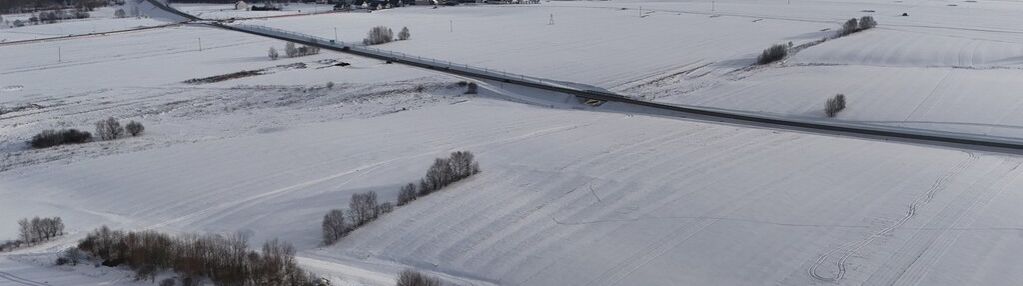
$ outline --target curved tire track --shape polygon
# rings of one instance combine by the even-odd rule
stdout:
[[[872,235],[862,240],[849,242],[824,253],[807,270],[809,276],[817,280],[828,282],[835,282],[842,279],[846,272],[846,266],[849,258],[877,239],[893,232],[907,222],[916,215],[918,208],[923,206],[930,202],[939,191],[944,190],[952,179],[970,167],[980,157],[973,153],[968,153],[969,157],[956,165],[950,171],[936,179],[929,190],[911,202],[905,215],[893,224]],[[820,273],[821,267],[825,265],[829,259],[833,259],[836,257],[835,265],[838,271],[832,276]],[[837,254],[845,252],[839,256]]]

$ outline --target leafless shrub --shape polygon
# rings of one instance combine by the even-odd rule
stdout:
[[[406,269],[399,274],[396,285],[399,286],[440,286],[441,284],[440,280],[434,277],[429,276],[417,271],[409,269]]]
[[[272,60],[276,60],[279,58],[279,54],[277,50],[273,47],[270,47],[268,51],[268,57]]]
[[[142,134],[145,128],[142,124],[136,121],[131,121],[127,124],[126,124],[125,128],[128,134],[134,137]]]
[[[70,247],[62,252],[61,258],[65,258],[69,265],[76,265],[86,258],[86,255],[80,250],[76,247]]]
[[[88,142],[92,140],[92,135],[88,132],[84,132],[73,129],[63,129],[61,130],[45,130],[34,136],[32,138],[28,143],[33,148],[46,148],[66,144],[76,144]]]
[[[767,49],[766,48],[758,58],[758,64],[766,64],[778,61],[783,59],[787,56],[788,52],[788,46],[780,44],[776,44]]]
[[[391,29],[383,26],[378,26],[372,28],[368,33],[366,37],[363,42],[364,45],[376,45],[391,42],[395,39]]]
[[[125,131],[118,121],[112,117],[108,117],[107,119],[96,122],[96,135],[102,140],[112,140],[117,139],[123,136]]]
[[[844,110],[846,106],[846,102],[844,94],[837,94],[835,97],[829,98],[826,102],[825,108],[825,112],[828,117],[835,117],[840,111]]]
[[[842,29],[842,35],[848,35],[856,32],[859,31],[859,23],[857,19],[853,18],[848,20],[843,24]]]
[[[407,27],[403,27],[403,29],[399,32],[398,36],[398,40],[400,40],[402,41],[410,39],[410,32],[408,28]]]
[[[393,204],[389,202],[385,202],[380,204],[377,206],[377,212],[378,216],[392,212],[394,208]]]
[[[239,235],[226,237],[217,235],[187,235],[175,238],[168,235],[152,231],[134,232],[112,231],[105,226],[88,234],[78,245],[80,249],[103,260],[103,265],[110,266],[124,265],[135,271],[138,279],[155,280],[155,273],[165,270],[173,270],[181,276],[183,285],[196,285],[200,280],[208,279],[215,285],[268,285],[299,286],[312,285],[317,279],[298,267],[294,257],[295,249],[289,244],[275,240],[267,241],[260,252],[248,250],[246,237]]]
[[[478,92],[478,85],[474,82],[472,82],[467,85],[467,92],[466,90],[465,94],[477,94]]]
[[[872,16],[864,16],[860,18],[859,23],[859,30],[863,30],[870,29],[876,27],[877,23]]]

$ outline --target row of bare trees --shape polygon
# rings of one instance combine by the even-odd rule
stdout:
[[[19,239],[23,242],[29,244],[47,240],[64,234],[64,225],[60,217],[46,218],[35,217],[31,219],[24,218],[18,221],[19,229]]]
[[[340,209],[334,209],[330,211],[325,215],[322,223],[323,243],[326,245],[331,245],[344,237],[353,230],[374,220],[383,214],[391,212],[394,207],[391,202],[378,203],[376,192],[370,191],[363,193],[357,193],[353,194],[349,202],[349,207],[347,211],[347,216],[345,211]]]
[[[450,154],[449,158],[437,158],[424,177],[419,181],[419,187],[413,183],[402,186],[398,195],[397,205],[402,206],[407,204],[421,196],[425,196],[446,186],[480,172],[480,167],[473,154],[468,151],[458,151]],[[327,245],[334,244],[353,230],[374,220],[383,214],[391,212],[394,207],[390,202],[378,203],[376,192],[371,192],[353,194],[349,202],[347,213],[340,209],[331,210],[325,215],[322,223],[323,243]]]
[[[264,242],[260,253],[249,249],[246,236],[240,235],[225,236],[215,235],[187,235],[176,237],[154,231],[128,232],[112,230],[104,226],[87,235],[78,245],[79,249],[104,261],[102,265],[111,266],[125,265],[135,271],[137,279],[154,281],[157,273],[166,270],[173,270],[181,276],[183,285],[195,285],[200,281],[207,279],[217,286],[316,286],[329,285],[328,281],[320,279],[298,267],[295,258],[295,248],[288,243],[275,240]]]
[[[426,174],[419,182],[418,187],[414,184],[410,183],[402,187],[398,196],[398,206],[402,206],[418,198],[439,190],[446,186],[480,172],[479,164],[476,161],[473,154],[468,151],[458,151],[450,154],[449,158],[437,158],[428,170]]]

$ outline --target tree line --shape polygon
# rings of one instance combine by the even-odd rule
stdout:
[[[19,240],[24,243],[31,244],[51,239],[64,234],[64,225],[60,217],[45,218],[35,217],[31,219],[25,218],[18,221],[19,231]]]
[[[437,191],[446,186],[480,172],[480,167],[473,154],[468,151],[458,151],[450,154],[449,158],[437,158],[420,181],[418,186],[414,183],[409,183],[400,188],[397,200],[397,206],[403,206],[421,197]],[[328,212],[324,217],[322,224],[323,245],[330,245],[335,243],[355,229],[373,221],[381,215],[391,212],[394,207],[391,203],[387,202],[381,204],[377,202],[377,192],[371,192],[353,194],[349,202],[349,208],[346,212],[340,209],[335,209]]]
[[[139,232],[112,230],[104,226],[90,233],[78,244],[77,248],[86,253],[102,260],[103,265],[112,267],[122,265],[126,266],[134,271],[137,279],[154,281],[157,273],[166,270],[171,270],[179,274],[182,285],[188,286],[197,285],[208,279],[213,285],[222,286],[320,286],[329,285],[329,281],[317,278],[312,274],[301,269],[295,261],[295,249],[291,244],[274,239],[264,243],[260,252],[249,250],[246,236],[238,234],[230,236],[192,234],[175,237],[154,231],[143,231]]]
[[[108,1],[102,0],[4,0],[0,2],[0,11],[5,11],[15,13],[25,11],[36,11],[46,9],[59,9],[72,7],[87,11],[91,11],[96,8],[106,5]]]

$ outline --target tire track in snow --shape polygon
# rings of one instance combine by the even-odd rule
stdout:
[[[684,243],[708,226],[713,225],[717,221],[704,219],[681,224],[669,233],[660,237],[651,243],[607,269],[593,280],[589,281],[586,285],[615,285],[636,271],[668,251]],[[720,151],[723,157],[703,161],[708,162],[713,162],[719,170],[699,168],[690,171],[697,174],[687,174],[680,177],[687,177],[699,174],[700,171],[712,172],[720,170],[727,170],[736,166],[723,164],[719,162],[733,162],[733,164],[741,164],[741,158],[759,158],[775,156],[782,156],[783,152],[779,152],[774,148],[783,148],[782,143],[788,142],[793,139],[786,136],[780,136],[768,142],[757,140],[748,140],[752,142],[739,147],[757,148],[756,149],[743,152],[739,149]],[[717,216],[723,216],[756,201],[751,199],[761,188],[751,188],[741,196],[744,200],[741,204],[733,201],[726,201],[707,212]],[[673,195],[660,201],[653,206],[645,208],[647,211],[641,215],[652,213],[679,200],[690,192],[677,192],[682,194]],[[784,177],[769,180],[760,186],[768,186],[783,181]],[[688,187],[697,190],[704,189],[702,185]],[[711,181],[705,184],[711,184],[716,183]],[[764,196],[766,192],[758,195]]]
[[[164,227],[175,223],[193,221],[198,218],[202,218],[208,215],[215,215],[226,216],[223,212],[227,212],[228,215],[241,210],[240,206],[251,206],[267,200],[273,198],[307,187],[350,175],[368,172],[385,165],[396,161],[425,156],[436,153],[436,149],[430,151],[418,153],[363,165],[342,172],[284,187],[234,201],[223,203],[176,218],[151,225],[144,229],[150,229]],[[567,125],[536,131],[520,136],[509,138],[498,139],[485,143],[476,144],[471,146],[485,145],[505,141],[515,141],[536,136],[578,128],[581,125]],[[344,183],[349,183],[352,179],[350,179]]]
[[[817,259],[807,270],[809,276],[817,280],[828,282],[835,282],[842,279],[846,272],[846,265],[849,258],[877,239],[891,233],[907,222],[916,215],[917,209],[929,203],[938,192],[945,189],[950,181],[955,177],[975,163],[979,157],[975,154],[971,152],[966,153],[970,156],[957,164],[953,169],[936,179],[930,188],[923,194],[911,202],[905,215],[893,224],[872,235],[862,240],[849,242],[826,252]],[[837,257],[835,264],[837,271],[833,276],[827,276],[820,273],[820,268],[827,263],[828,260]],[[840,256],[835,255],[845,252]]]
[[[17,276],[7,272],[0,271],[0,278],[10,281],[17,284],[29,286],[51,286],[53,285],[43,283],[28,279]]]
[[[904,246],[893,254],[891,259],[868,278],[865,284],[870,285],[917,285],[932,268],[933,264],[938,262],[947,249],[953,245],[962,232],[954,232],[949,236],[949,230],[955,230],[963,219],[971,215],[975,209],[982,205],[987,205],[990,201],[1004,190],[1006,186],[998,186],[996,190],[988,191],[999,181],[988,181],[978,183],[968,186],[964,192],[953,199],[945,208],[930,219],[928,223],[907,240]],[[993,170],[985,173],[983,177],[992,177],[1005,178],[1020,166],[1019,162],[1004,161]],[[923,231],[928,229],[937,229],[937,231]]]

